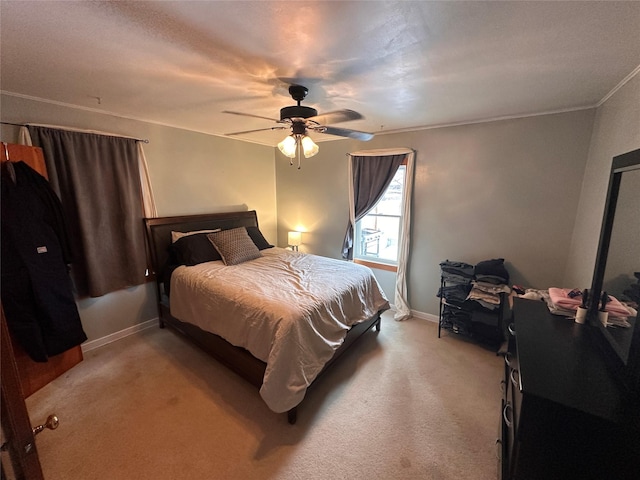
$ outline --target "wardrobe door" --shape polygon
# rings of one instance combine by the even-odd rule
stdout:
[[[0,403],[2,431],[2,448],[0,470],[1,468],[0,478],[17,479],[43,480],[43,475],[31,423],[20,387],[19,377],[3,311],[1,321],[0,342],[1,370]]]
[[[26,398],[58,377],[83,360],[82,350],[79,345],[57,355],[50,357],[48,361],[43,363],[33,361],[17,341],[11,339],[23,394]],[[15,144],[3,144],[1,153],[3,161],[7,160],[15,162],[22,161],[46,178],[48,178],[43,152],[41,148]]]
[[[28,165],[43,176],[48,179],[48,176],[42,148],[16,144],[9,144],[3,143],[3,162],[6,158],[7,153],[10,160],[15,162],[22,161]],[[5,145],[7,150],[4,150]]]

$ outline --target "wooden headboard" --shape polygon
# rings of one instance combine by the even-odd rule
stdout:
[[[151,263],[151,275],[161,278],[163,268],[168,258],[168,248],[171,243],[171,231],[178,231],[183,232],[219,228],[223,230],[240,227],[259,226],[255,209],[250,211],[244,211],[191,215],[166,217],[144,218]]]

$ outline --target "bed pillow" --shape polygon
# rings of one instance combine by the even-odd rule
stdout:
[[[246,227],[247,233],[254,243],[259,250],[263,250],[268,248],[272,248],[275,246],[270,244],[264,237],[258,227],[252,227]]]
[[[221,256],[211,243],[207,237],[208,233],[196,233],[190,235],[184,236],[179,239],[169,247],[169,253],[171,258],[179,265],[184,265],[191,266],[210,261],[221,260]]]
[[[221,230],[221,228],[220,228],[215,229],[201,230],[185,232],[175,231],[171,231],[171,239],[172,243],[174,243],[182,237],[196,234],[217,232]]]
[[[241,227],[208,234],[207,237],[220,255],[225,265],[235,265],[263,256],[249,235],[245,227]]]

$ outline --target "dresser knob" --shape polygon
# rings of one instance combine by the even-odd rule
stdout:
[[[58,417],[54,414],[49,415],[45,423],[32,428],[33,435],[36,435],[43,431],[46,428],[51,430],[55,430],[59,425],[59,421]]]
[[[519,382],[519,371],[516,369],[512,369],[510,373],[511,384],[512,383],[520,392],[521,390]],[[518,378],[516,380],[516,374]]]
[[[506,352],[505,357],[504,355],[505,363],[509,366],[511,366],[511,360],[512,360],[511,356],[511,352]]]
[[[512,408],[510,403],[506,403],[504,407],[503,412],[503,416],[505,423],[510,429],[512,425],[512,421],[508,412],[512,412]]]

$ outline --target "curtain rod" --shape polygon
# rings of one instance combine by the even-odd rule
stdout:
[[[23,127],[27,127],[30,125],[28,124],[20,124],[2,121],[0,121],[0,124],[10,125],[14,126]],[[131,138],[138,142],[143,142],[141,143],[149,144],[150,143],[148,139],[140,139],[132,137],[121,137],[124,138]],[[108,135],[111,136],[120,136],[118,135]],[[66,129],[62,128],[60,128],[64,130]]]

